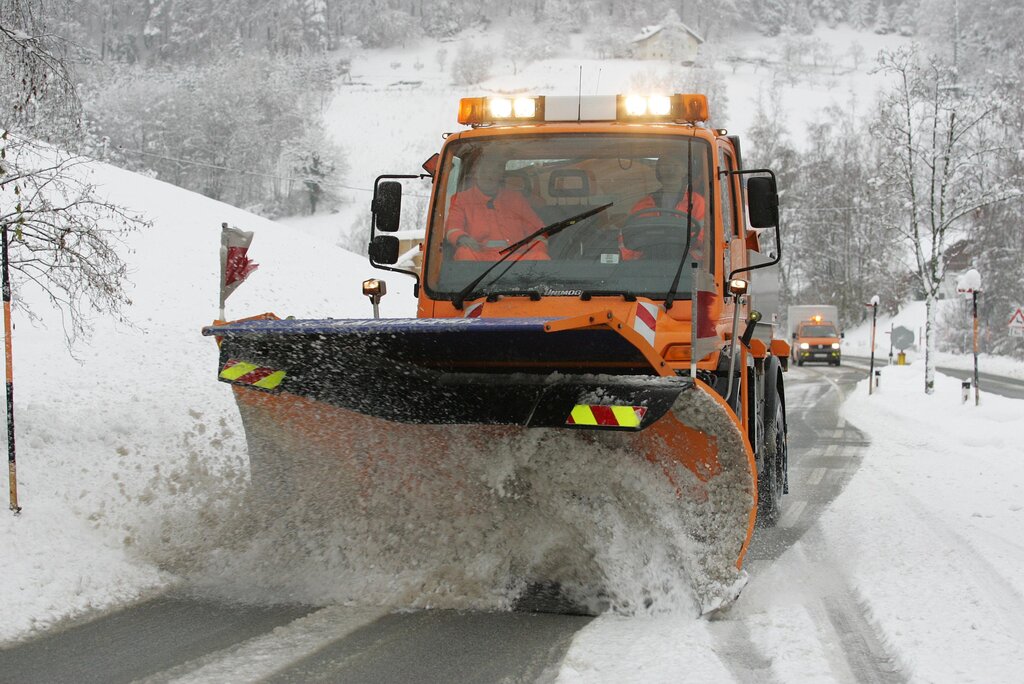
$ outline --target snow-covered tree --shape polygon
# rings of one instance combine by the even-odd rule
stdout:
[[[324,202],[338,200],[338,184],[345,172],[344,154],[338,145],[330,140],[321,122],[313,122],[299,139],[289,143],[285,153],[289,163],[291,175],[302,185],[299,189],[307,198],[309,214],[315,214],[318,207]]]
[[[799,34],[808,35],[814,32],[815,26],[815,22],[806,0],[796,0],[793,6],[791,24],[792,28]]]
[[[495,52],[483,46],[478,47],[471,43],[464,43],[457,52],[452,61],[452,78],[454,83],[458,85],[470,85],[478,83],[489,78]]]
[[[44,136],[66,145],[73,143],[80,128],[81,107],[61,44],[50,30],[56,6],[41,0],[0,0],[0,45],[4,74],[0,87],[0,224],[10,242],[10,262],[15,288],[30,284],[40,289],[63,314],[68,342],[90,330],[90,313],[119,315],[130,302],[125,290],[126,268],[117,246],[126,233],[145,225],[141,219],[104,200],[96,191],[83,164],[88,160],[39,141]]]
[[[788,9],[786,0],[764,0],[754,5],[753,10],[758,30],[768,36],[775,36],[780,34],[787,23]]]
[[[893,32],[891,21],[890,9],[886,5],[884,0],[880,0],[877,5],[874,23],[873,21],[875,33],[881,34],[885,34]]]
[[[370,0],[355,6],[353,20],[359,40],[365,47],[388,47],[405,44],[419,37],[422,30],[418,20],[402,9],[392,8],[383,0]]]
[[[1020,194],[1013,184],[990,171],[1005,151],[993,135],[993,124],[999,109],[986,95],[958,83],[955,72],[937,58],[923,56],[915,47],[881,53],[879,70],[893,80],[893,86],[883,94],[872,132],[884,146],[876,178],[888,191],[888,224],[906,240],[912,255],[913,270],[926,301],[925,350],[925,392],[934,392],[936,337],[936,302],[946,274],[946,251],[953,241],[966,235],[970,220],[983,208]]]
[[[869,21],[870,13],[868,0],[850,0],[846,12],[847,21],[852,28],[859,30],[865,30],[869,25]]]
[[[425,11],[421,18],[422,29],[426,35],[437,38],[443,38],[452,36],[456,34],[475,19],[476,15],[465,12],[463,6],[455,0],[433,0]]]

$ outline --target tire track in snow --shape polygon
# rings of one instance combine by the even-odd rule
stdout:
[[[714,636],[716,644],[715,651],[738,684],[767,684],[778,681],[772,671],[772,660],[760,651],[753,641],[748,625],[742,621],[723,619],[712,619],[709,623],[709,632]]]
[[[833,561],[824,554],[826,548],[820,527],[816,525],[796,550],[807,566],[815,568],[828,579],[821,584],[821,596],[809,608],[809,613],[817,626],[821,642],[829,657],[830,664],[838,681],[860,684],[901,684],[907,681],[906,669],[895,654],[890,650],[886,636],[870,617],[867,605],[843,577],[839,568],[831,568]]]
[[[821,570],[832,562],[823,556],[823,539],[817,523],[822,514],[839,495],[860,468],[868,441],[865,435],[845,422],[840,413],[847,391],[860,377],[860,371],[829,371],[806,368],[794,376],[795,383],[787,386],[787,408],[790,412],[791,495],[784,499],[782,517],[774,530],[758,530],[765,540],[757,549],[767,548],[776,559],[792,546],[811,575],[821,579],[820,595],[807,610],[817,629],[822,650],[837,681],[854,683],[891,684],[907,681],[901,664],[888,648],[886,638],[870,619],[864,604],[837,572]]]
[[[966,584],[970,584],[978,595],[988,595],[992,605],[1000,606],[999,615],[1003,616],[1017,643],[1024,643],[1024,598],[1009,579],[1002,574],[997,567],[981,554],[973,543],[935,515],[916,495],[886,480],[879,481],[902,500],[921,525],[933,534],[933,545],[941,542],[948,554],[955,555],[963,569],[959,574]],[[961,553],[965,549],[971,553]]]

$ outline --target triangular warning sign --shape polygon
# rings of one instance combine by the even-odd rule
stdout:
[[[1024,311],[1022,311],[1022,308],[1017,308],[1014,314],[1012,315],[1008,325],[1012,327],[1024,327]]]

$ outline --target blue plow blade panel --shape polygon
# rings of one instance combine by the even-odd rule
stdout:
[[[576,403],[648,407],[639,430],[661,418],[682,391],[693,385],[689,378],[658,378],[641,352],[614,330],[599,327],[547,333],[545,326],[551,319],[478,319],[256,320],[205,327],[202,334],[221,337],[221,368],[230,361],[243,361],[286,372],[286,378],[274,389],[395,422],[434,424],[511,424],[535,427],[566,427],[566,420]]]

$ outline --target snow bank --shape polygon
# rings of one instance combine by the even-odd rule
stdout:
[[[883,368],[879,390],[869,397],[866,382],[862,382],[843,407],[846,419],[871,436],[872,443],[860,471],[823,519],[822,528],[831,550],[846,561],[842,569],[864,599],[873,618],[919,681],[989,682],[1015,679],[1024,663],[1024,570],[1024,551],[1019,532],[1024,523],[1024,444],[1020,441],[1021,402],[987,394],[980,407],[960,402],[960,381],[938,374],[935,395],[924,395],[922,365]]]

